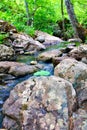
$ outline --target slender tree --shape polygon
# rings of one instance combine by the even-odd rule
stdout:
[[[30,16],[28,4],[27,0],[24,0],[26,10],[27,20],[27,25],[31,26],[32,24],[32,22]]]
[[[82,27],[79,23],[76,17],[73,6],[71,2],[71,0],[65,0],[65,3],[66,7],[70,20],[73,30],[74,28],[75,37],[80,38],[84,41],[86,36],[87,36],[87,30]]]
[[[65,26],[64,19],[64,15],[63,4],[63,0],[61,0],[61,8],[62,20],[62,26],[64,32],[65,30]]]

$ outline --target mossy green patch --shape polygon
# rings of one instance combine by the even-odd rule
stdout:
[[[2,44],[4,40],[4,39],[8,37],[8,33],[3,34],[5,33],[0,33],[0,44]]]
[[[28,107],[27,104],[23,104],[22,106],[22,110],[27,110]]]

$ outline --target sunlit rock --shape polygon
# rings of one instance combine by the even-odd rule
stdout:
[[[11,91],[10,96],[5,103],[3,107],[3,111],[5,115],[5,117],[3,121],[3,124],[4,128],[11,130],[15,129],[13,128],[20,130],[34,130],[32,129],[41,130],[46,130],[50,129],[51,130],[55,129],[56,130],[68,130],[69,126],[69,117],[72,113],[73,108],[75,104],[75,98],[76,94],[74,89],[73,88],[71,83],[61,78],[53,76],[49,76],[51,77],[42,77],[32,78],[25,81],[19,84]]]

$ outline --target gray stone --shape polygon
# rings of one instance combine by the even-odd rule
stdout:
[[[71,38],[73,39],[69,39],[68,42],[80,42],[81,44],[82,40],[79,38]]]
[[[31,60],[30,65],[36,65],[37,63],[37,61],[32,61]]]
[[[30,51],[28,52],[39,50],[44,50],[45,48],[45,46],[38,41],[34,40],[33,38],[28,35],[20,33],[15,33],[9,37],[13,40],[13,43],[12,44],[15,50],[15,51],[20,53],[21,50],[22,52],[22,50],[26,52],[27,50],[27,52]]]
[[[14,60],[15,58],[15,53],[13,48],[11,47],[6,46],[4,45],[0,45],[0,61],[7,60]]]
[[[44,36],[39,36],[35,39],[38,41],[42,43],[46,41],[45,40]]]
[[[59,76],[71,82],[75,88],[77,93],[77,95],[78,107],[83,109],[87,110],[87,65],[81,62],[79,62],[74,59],[68,59],[70,58],[66,59],[60,62],[60,64],[59,64],[55,67],[54,74],[57,76]]]
[[[39,53],[38,60],[45,61],[51,61],[53,59],[51,58],[57,57],[63,54],[62,53],[62,52],[57,49],[49,51],[47,51],[40,54]]]
[[[84,63],[76,61],[78,60],[67,58],[69,59],[66,59],[60,62],[60,64],[59,64],[55,67],[54,74],[54,75],[59,76],[62,78],[63,78],[69,81],[73,84],[75,88],[77,87],[81,87],[81,84],[82,86],[85,81],[86,81],[87,77],[87,65]]]
[[[38,71],[38,70],[43,68],[43,66],[39,64],[35,65],[30,66],[32,65],[27,65],[23,63],[14,62],[2,61],[4,62],[0,62],[0,73],[3,73],[10,74],[16,77],[23,76],[29,74],[31,74],[37,71]]]
[[[80,60],[84,57],[87,58],[87,45],[85,44],[86,45],[81,45],[77,47],[76,47],[72,50],[70,51],[68,55],[71,57],[75,58],[76,60]]]
[[[64,41],[60,39],[61,38],[56,37],[44,32],[40,31],[36,31],[35,34],[37,37],[44,37],[45,41],[44,43],[43,41],[43,45],[45,45],[47,47],[53,45],[58,44]]]
[[[5,103],[3,107],[3,111],[5,115],[5,117],[3,121],[3,124],[4,128],[11,130],[14,130],[14,126],[17,130],[34,130],[32,129],[41,130],[54,130],[52,129],[59,130],[68,130],[69,126],[69,117],[72,112],[75,101],[75,97],[76,95],[71,83],[61,78],[53,76],[49,76],[51,77],[42,77],[32,78],[25,81],[19,84],[11,91],[10,96]]]
[[[84,110],[80,109],[75,113],[73,115],[73,126],[72,130],[86,130],[87,128],[87,112]]]
[[[87,111],[87,81],[83,82],[83,84],[81,85],[82,86],[76,89],[77,93],[77,99],[79,108],[81,108]]]
[[[87,57],[83,57],[81,61],[86,64],[87,64]]]
[[[53,57],[52,60],[52,64],[53,62],[54,67],[59,64],[62,60],[69,58],[67,55],[65,56],[57,57]]]

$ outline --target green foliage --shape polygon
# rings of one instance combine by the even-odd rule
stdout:
[[[35,29],[33,27],[25,26],[25,31],[24,29],[25,33],[26,33],[33,37],[35,33]]]
[[[3,44],[4,40],[4,39],[8,37],[8,33],[6,34],[0,33],[0,44]]]
[[[31,26],[27,26],[27,23],[28,19],[26,14],[25,3],[24,5],[24,0],[1,0],[0,3],[0,19],[5,20],[13,24],[19,30],[17,31],[21,31],[25,32],[30,35],[34,35],[34,31],[35,29],[44,31],[50,33],[51,35],[54,29],[55,24],[56,26],[56,22],[62,20],[61,9],[61,1],[59,0],[26,0],[28,4],[29,12],[29,20],[30,18],[32,22]],[[72,4],[73,3],[76,15],[80,23],[85,27],[87,27],[87,15],[86,6],[87,0],[72,0]],[[73,33],[72,31],[73,30],[68,27],[66,29],[65,37],[71,37]],[[67,12],[64,4],[64,18],[68,18]],[[68,25],[67,23],[66,25]]]
[[[55,49],[60,49],[65,48],[71,43],[67,41],[63,41],[65,42],[61,42],[60,44],[53,45],[47,48],[45,51],[47,51]],[[81,44],[79,42],[75,42],[75,45],[78,46]]]
[[[23,31],[28,33],[29,34],[33,35],[34,33],[34,29],[45,31],[51,33],[52,33],[53,29],[53,25],[55,24],[59,17],[61,17],[61,12],[60,15],[57,13],[58,7],[59,9],[60,11],[59,5],[60,1],[59,3],[57,0],[52,1],[54,0],[35,0],[37,1],[33,0],[29,0],[29,1],[27,0],[29,9],[30,19],[33,19],[33,22],[31,27],[28,27],[27,24],[27,20],[28,20],[26,15],[26,11],[24,3],[24,1],[18,0],[2,0],[0,4],[0,19],[2,19],[12,23],[13,25],[17,27],[18,31]]]
[[[84,0],[72,0],[73,5],[74,7],[75,13],[78,19],[78,20],[80,23],[81,24],[85,27],[87,27],[87,9],[86,11],[87,5],[87,0],[82,1]]]
[[[34,76],[49,76],[50,74],[50,72],[44,70],[40,70],[40,71],[34,73]]]

